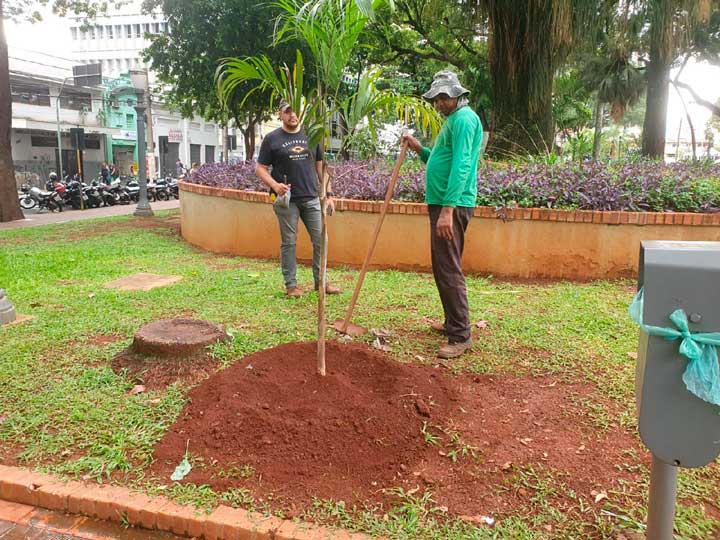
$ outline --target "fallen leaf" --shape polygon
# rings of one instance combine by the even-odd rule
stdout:
[[[420,355],[415,355],[415,359],[422,362],[426,361],[426,358]]]
[[[180,463],[175,469],[170,478],[173,481],[177,482],[185,478],[189,474],[192,469],[191,465],[185,456]]]
[[[135,385],[129,392],[130,395],[135,395],[144,392],[147,388],[143,385]]]
[[[629,351],[631,352],[627,352],[627,355],[631,358],[635,360],[637,360],[638,357],[637,352],[633,351]]]
[[[379,350],[386,352],[392,352],[392,348],[387,345],[382,341],[380,337],[376,337],[372,344],[373,347]]]
[[[95,297],[95,293],[90,293],[88,296],[88,298],[93,298]]]
[[[501,466],[501,470],[503,471],[507,471],[511,469],[512,467],[512,463],[508,461]]]
[[[530,442],[532,442],[533,439],[529,438],[524,438],[522,439],[518,439],[520,443],[526,446],[528,446]]]
[[[390,337],[393,335],[391,331],[384,329],[371,329],[370,331],[373,335],[377,337],[384,338]]]
[[[593,496],[596,504],[603,500],[608,498],[607,494],[604,490],[599,492],[595,490],[591,491],[591,496]]]
[[[486,320],[481,320],[473,324],[478,328],[483,329],[487,327],[488,324]]]

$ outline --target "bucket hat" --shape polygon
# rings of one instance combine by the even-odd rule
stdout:
[[[431,101],[439,94],[444,93],[452,98],[456,98],[471,93],[459,83],[458,77],[454,72],[447,70],[443,70],[435,73],[431,88],[423,96],[424,99]]]

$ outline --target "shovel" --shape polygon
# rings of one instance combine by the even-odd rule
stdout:
[[[356,337],[367,333],[367,329],[361,326],[350,323],[355,305],[358,299],[359,295],[369,263],[373,254],[379,235],[397,180],[401,166],[405,158],[407,148],[407,144],[403,142],[391,176],[386,195],[367,254],[363,263],[353,295],[344,319],[338,319],[330,326],[337,331],[344,334]]]

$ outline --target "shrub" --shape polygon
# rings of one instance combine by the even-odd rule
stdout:
[[[720,164],[700,161],[667,164],[655,161],[635,160],[629,161],[568,163],[482,163],[478,172],[478,205],[498,207],[541,207],[565,209],[643,211],[713,212],[720,210]],[[384,200],[393,165],[392,161],[371,161],[332,162],[333,190],[338,197],[365,200]],[[267,190],[254,175],[255,163],[237,164],[210,164],[202,166],[188,181],[209,186],[247,190]],[[424,201],[424,166],[417,160],[407,160],[401,171],[393,198],[400,201],[419,202]]]

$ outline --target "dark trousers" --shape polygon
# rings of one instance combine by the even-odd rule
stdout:
[[[453,240],[447,240],[437,235],[436,226],[442,207],[435,205],[428,205],[431,229],[431,250],[433,274],[443,307],[445,319],[445,329],[450,343],[463,342],[470,338],[470,322],[465,279],[461,267],[461,261],[464,248],[464,237],[469,222],[474,212],[474,208],[456,207],[453,213]]]

